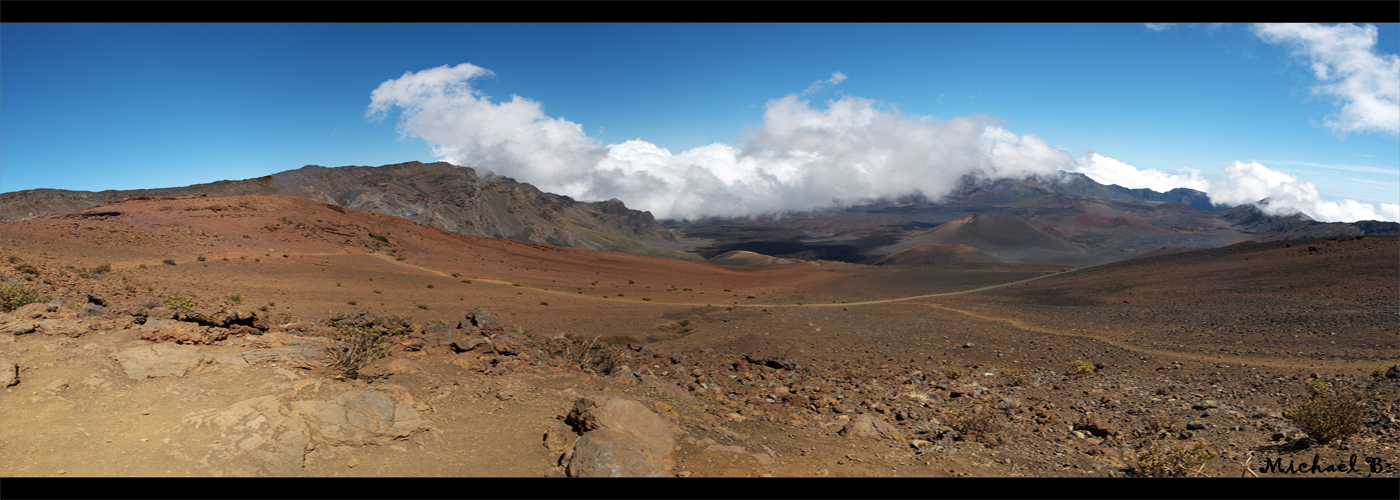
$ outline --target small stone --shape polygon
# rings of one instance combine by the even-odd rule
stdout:
[[[351,459],[347,464],[348,468],[352,468],[357,467],[358,463],[357,459]]]

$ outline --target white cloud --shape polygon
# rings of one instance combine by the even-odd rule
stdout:
[[[1161,192],[1165,192],[1177,188],[1187,188],[1205,192],[1209,189],[1208,183],[1199,170],[1183,167],[1179,170],[1180,174],[1171,174],[1154,169],[1139,169],[1112,158],[1106,157],[1097,153],[1091,153],[1079,160],[1074,171],[1082,173],[1103,184],[1113,184],[1134,189],[1146,188]]]
[[[1265,41],[1290,46],[1297,56],[1307,59],[1320,84],[1312,89],[1314,93],[1334,96],[1342,102],[1337,114],[1326,119],[1327,126],[1342,134],[1357,132],[1380,132],[1400,136],[1400,56],[1379,54],[1375,51],[1379,32],[1374,25],[1359,26],[1348,24],[1329,26],[1314,24],[1263,24],[1255,26],[1255,33]]]
[[[632,208],[649,211],[659,218],[692,219],[707,216],[739,216],[809,210],[870,199],[899,197],[917,191],[934,200],[948,194],[966,174],[982,178],[1022,178],[1032,175],[1051,175],[1061,170],[1082,172],[1100,182],[1163,191],[1182,186],[1208,192],[1213,202],[1234,204],[1257,203],[1269,213],[1303,212],[1320,221],[1398,220],[1396,205],[1322,200],[1314,186],[1255,162],[1235,164],[1226,168],[1226,179],[1204,179],[1197,170],[1182,168],[1178,174],[1139,169],[1096,153],[1079,159],[1031,134],[1017,135],[997,125],[991,117],[959,117],[944,121],[906,115],[875,100],[851,96],[828,101],[824,110],[795,94],[768,101],[761,126],[748,132],[743,148],[716,143],[676,153],[640,139],[605,146],[584,134],[582,125],[546,115],[538,102],[517,96],[495,103],[470,86],[471,80],[493,74],[484,68],[463,64],[429,69],[384,82],[372,93],[367,115],[380,120],[396,107],[403,110],[398,127],[403,136],[422,138],[439,158],[455,164],[482,168],[532,184],[544,190],[584,200],[622,199]],[[838,84],[846,75],[836,73],[816,84]]]
[[[1318,221],[1333,222],[1352,222],[1360,220],[1379,220],[1400,221],[1400,205],[1383,203],[1378,207],[1351,199],[1333,200],[1323,200],[1313,184],[1300,181],[1294,176],[1268,168],[1256,162],[1235,162],[1225,167],[1225,179],[1211,179],[1207,191],[1212,202],[1234,205],[1253,204],[1269,215],[1288,215],[1300,212]]]
[[[1145,27],[1154,31],[1160,32],[1170,28],[1176,25],[1178,23],[1146,23]]]
[[[767,102],[762,125],[750,132],[742,149],[715,143],[676,154],[640,139],[604,146],[583,134],[581,125],[545,115],[539,103],[517,96],[497,104],[471,87],[470,80],[492,74],[483,68],[464,64],[425,70],[382,83],[372,94],[368,115],[380,119],[395,107],[404,109],[398,128],[404,136],[422,138],[440,158],[455,164],[480,167],[533,184],[545,190],[587,200],[620,198],[633,208],[650,211],[659,218],[694,218],[706,216],[732,216],[807,210],[866,199],[907,195],[917,190],[933,199],[950,192],[965,173],[985,177],[1022,177],[1032,174],[1049,174],[1075,164],[1074,157],[1032,135],[1017,136],[980,118],[961,117],[943,121],[907,116],[874,100],[849,96],[828,102],[825,109],[817,109],[796,94]],[[838,71],[807,90],[838,84],[848,78]]]

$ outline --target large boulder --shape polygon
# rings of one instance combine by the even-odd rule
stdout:
[[[583,434],[575,445],[567,470],[568,474],[575,477],[613,477],[666,476],[669,456],[674,446],[674,438],[667,423],[640,403],[628,399],[587,397],[578,399],[565,421]]]

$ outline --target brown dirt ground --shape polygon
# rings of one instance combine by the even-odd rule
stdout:
[[[1194,472],[1215,476],[1254,476],[1263,458],[1303,461],[1378,457],[1390,466],[1373,475],[1394,477],[1399,420],[1397,380],[1371,375],[1400,361],[1400,250],[1392,237],[1242,245],[1142,259],[1093,268],[995,264],[875,267],[825,261],[761,267],[734,267],[449,234],[400,219],[281,196],[129,201],[72,213],[3,224],[3,277],[79,305],[84,292],[105,298],[112,310],[161,302],[168,295],[193,293],[197,310],[255,309],[271,322],[314,321],[355,309],[454,324],[466,312],[486,308],[539,351],[520,364],[446,350],[404,351],[373,364],[371,381],[338,380],[324,367],[283,373],[273,366],[131,381],[109,355],[137,343],[126,330],[94,330],[78,338],[32,334],[0,338],[5,358],[20,365],[20,384],[0,391],[0,476],[206,476],[209,471],[177,457],[163,440],[187,413],[318,381],[294,392],[325,395],[351,387],[400,386],[421,403],[435,430],[383,446],[365,446],[309,455],[303,471],[310,476],[555,476],[563,472],[541,437],[580,396],[602,394],[636,398],[672,424],[678,443],[670,472],[683,476],[1132,476],[1138,457],[1152,449],[1201,443],[1215,456]],[[1345,443],[1304,447],[1280,412],[1299,404],[1312,377],[1369,392],[1372,411],[1363,430]],[[563,351],[595,337],[615,343],[629,370],[610,374],[586,372]],[[872,414],[899,429],[899,439],[850,439],[836,433],[847,419]],[[963,408],[981,411],[982,432],[947,433]],[[1097,437],[1082,424],[1097,415],[1117,431]],[[90,280],[77,272],[103,264],[113,270]],[[1092,374],[1074,374],[1072,361],[1100,364]],[[232,337],[210,348],[247,347],[246,339]],[[745,357],[789,362],[779,369],[748,361]],[[1368,476],[1364,470],[1317,475]]]

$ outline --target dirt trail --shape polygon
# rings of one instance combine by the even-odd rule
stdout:
[[[1131,342],[1115,340],[1105,335],[1099,335],[1078,331],[1069,331],[1032,325],[1020,320],[999,316],[992,316],[935,304],[924,304],[930,307],[946,311],[958,313],[985,321],[1005,323],[1022,330],[1038,333],[1089,339],[1109,344],[1128,351],[1179,360],[1218,362],[1241,365],[1296,369],[1367,369],[1374,365],[1374,361],[1327,362],[1316,360],[1298,361],[1294,362],[1255,356],[1205,355],[1194,353],[1185,353],[1167,350],[1146,348]]]

